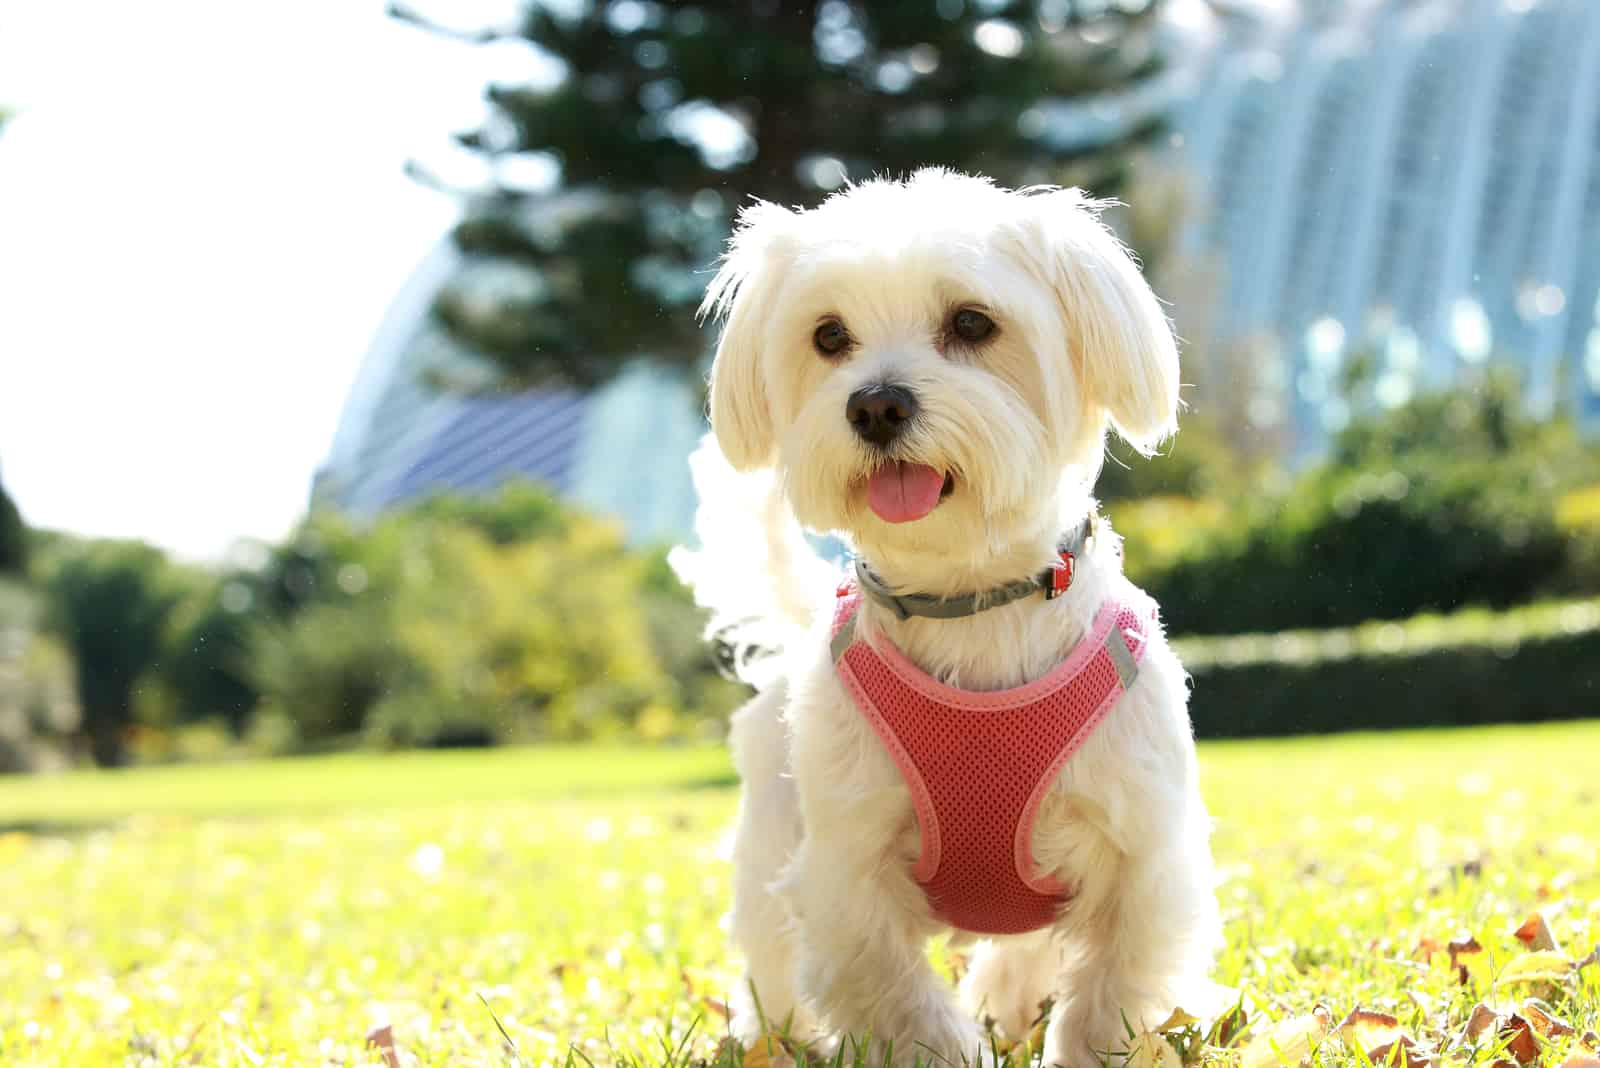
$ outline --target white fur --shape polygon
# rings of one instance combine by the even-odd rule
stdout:
[[[1059,534],[1089,514],[1107,424],[1148,452],[1176,425],[1178,356],[1167,320],[1131,259],[1078,191],[1010,190],[943,171],[923,171],[904,182],[871,181],[803,213],[762,204],[746,212],[705,305],[726,320],[712,376],[712,426],[727,467],[708,445],[696,460],[704,549],[674,559],[723,619],[787,619],[764,635],[784,648],[781,676],[734,716],[732,745],[744,785],[736,844],[732,933],[747,958],[749,985],[734,1025],[748,1039],[766,1023],[871,1039],[902,1063],[932,1054],[958,1062],[980,1057],[982,1014],[1016,1035],[1053,996],[1047,1053],[1053,1062],[1086,1068],[1124,1045],[1124,1021],[1148,1028],[1180,1004],[1197,1010],[1219,934],[1205,811],[1198,789],[1185,674],[1160,633],[1153,634],[1135,684],[1060,773],[1035,822],[1034,857],[1076,893],[1050,932],[983,943],[955,1001],[924,959],[925,940],[941,930],[910,870],[921,841],[909,794],[891,758],[837,679],[828,650],[826,614],[793,607],[832,604],[815,560],[806,561],[791,518],[764,494],[779,487],[802,525],[844,534],[889,584],[908,591],[955,595],[1034,575],[1051,561]],[[1051,602],[1037,596],[959,620],[898,619],[865,602],[857,635],[891,641],[933,677],[974,691],[1016,686],[1050,671],[1082,637],[1105,597],[1128,590],[1116,538],[1104,524],[1079,560],[1070,592]],[[956,491],[922,520],[890,525],[866,507],[864,481],[883,457],[857,439],[845,417],[846,396],[862,385],[888,380],[915,390],[922,411],[890,454],[952,473]],[[978,348],[947,339],[945,325],[960,306],[985,310],[999,331]],[[812,348],[812,331],[823,316],[839,317],[856,343],[846,356],[827,360]]]

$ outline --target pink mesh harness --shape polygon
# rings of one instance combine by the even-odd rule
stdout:
[[[1052,876],[1038,871],[1032,855],[1032,833],[1039,805],[1063,767],[1135,679],[1155,616],[1153,601],[1140,607],[1111,598],[1101,606],[1089,633],[1057,668],[1032,683],[1003,691],[977,692],[951,688],[924,673],[887,640],[872,644],[854,637],[859,591],[842,588],[833,623],[835,667],[838,675],[896,763],[910,791],[921,832],[921,850],[911,873],[924,889],[936,917],[958,929],[979,934],[1016,934],[1051,925],[1071,893]]]

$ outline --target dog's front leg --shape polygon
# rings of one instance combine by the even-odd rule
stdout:
[[[894,1064],[909,1065],[919,1055],[925,1063],[979,1063],[982,1036],[975,1023],[956,1007],[947,986],[933,971],[925,958],[926,923],[905,907],[904,894],[917,888],[900,886],[885,864],[830,848],[839,835],[821,835],[806,842],[786,883],[799,919],[800,943],[799,985],[803,994],[822,1014],[841,1042],[870,1042],[865,1063],[880,1065],[890,1053]],[[848,835],[850,823],[835,824]]]
[[[800,992],[844,1042],[872,1040],[867,1063],[878,1065],[891,1048],[894,1062],[909,1065],[918,1054],[927,1063],[937,1054],[955,1065],[978,1058],[980,1028],[955,1006],[950,989],[930,968],[923,951],[928,937],[940,929],[911,873],[920,840],[909,792],[882,744],[828,672],[797,688],[792,711],[795,779],[805,828],[802,843],[783,880],[783,891],[797,919]]]
[[[1186,680],[1172,651],[1158,642],[1147,651],[1136,682],[1066,766],[1055,790],[1045,797],[1034,825],[1034,857],[1075,893],[1054,928],[1063,966],[1046,1040],[1047,1062],[1074,1068],[1096,1068],[1128,1046],[1128,1026],[1138,1032],[1157,1026],[1178,1005],[1201,1016],[1213,1008],[1208,973],[1221,936],[1209,842],[1211,823],[1198,787],[1198,769],[1185,705]]]
[[[789,767],[787,730],[781,718],[788,687],[780,681],[755,697],[733,715],[730,733],[734,756],[743,784],[733,855],[735,866],[733,905],[729,918],[731,933],[746,959],[746,972],[732,998],[733,1014],[730,1025],[733,1033],[748,1044],[774,1029],[808,1037],[815,1024],[795,993],[795,934],[788,906],[773,886],[800,846],[801,823],[793,776]]]

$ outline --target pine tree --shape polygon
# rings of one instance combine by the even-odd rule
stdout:
[[[6,493],[4,487],[0,484],[0,575],[10,572],[23,573],[27,560],[27,537],[26,528],[18,509]]]
[[[1160,130],[1160,116],[1119,117],[1109,143],[1071,102],[1116,98],[1158,75],[1157,0],[857,0],[751,0],[717,5],[618,0],[577,5],[533,2],[514,28],[448,30],[406,7],[390,8],[396,16],[478,44],[518,38],[559,61],[565,74],[554,86],[491,85],[488,121],[456,138],[489,161],[493,173],[511,175],[535,153],[560,174],[553,188],[531,191],[504,180],[473,194],[454,237],[471,265],[436,303],[436,312],[455,338],[490,358],[514,384],[601,382],[634,355],[687,366],[705,353],[692,313],[734,211],[750,196],[787,204],[810,204],[844,182],[936,164],[987,174],[1006,185],[1069,181],[1100,193],[1115,192],[1131,147]]]

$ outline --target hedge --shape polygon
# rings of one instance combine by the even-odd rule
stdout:
[[[1600,598],[1533,605],[1504,612],[1472,611],[1331,630],[1173,640],[1193,679],[1190,709],[1197,736],[1213,738],[1338,732],[1348,730],[1527,722],[1600,716]]]

